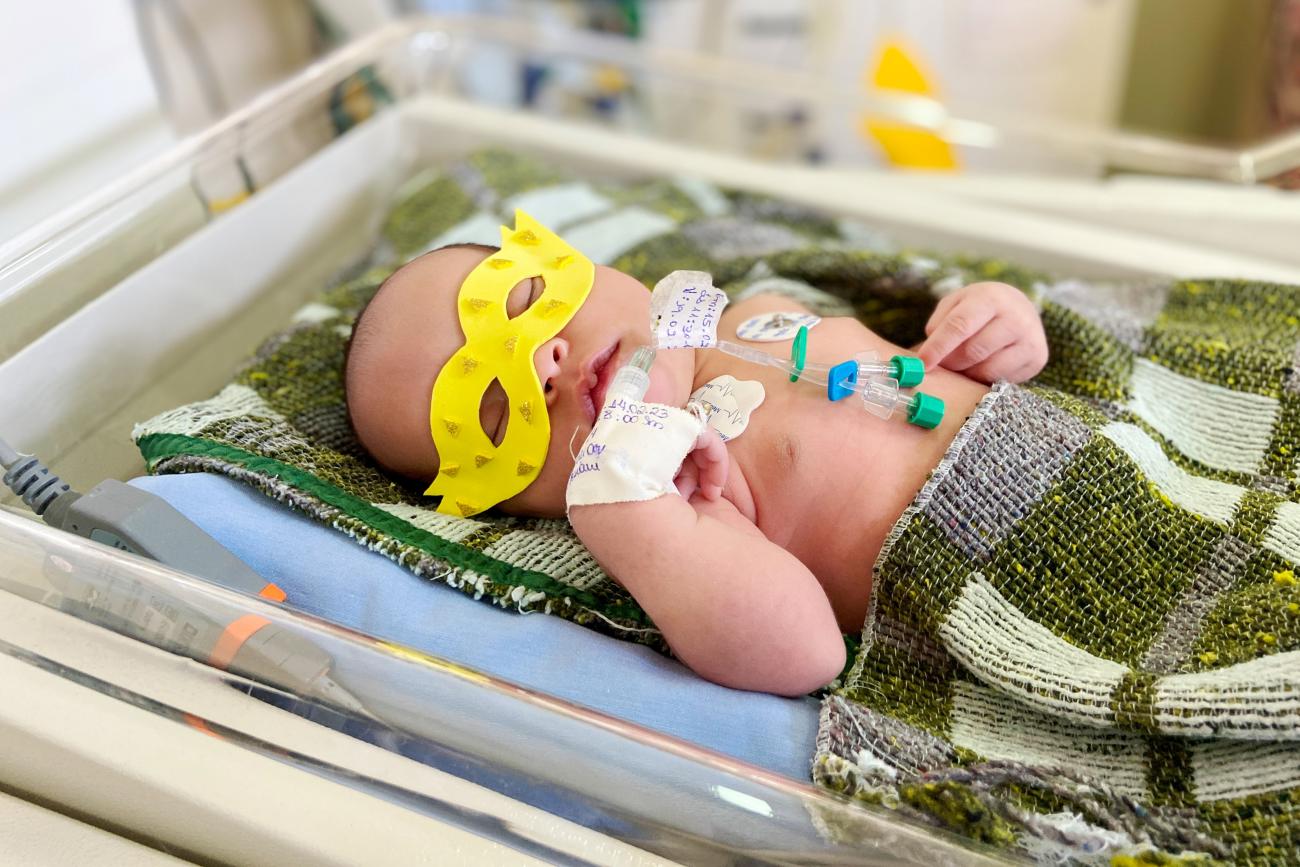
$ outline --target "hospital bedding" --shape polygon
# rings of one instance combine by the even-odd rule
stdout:
[[[650,282],[675,267],[708,269],[728,291],[836,292],[877,330],[902,343],[916,339],[933,295],[978,278],[1008,280],[1042,301],[1055,356],[1039,380],[1046,403],[1072,402],[1092,426],[1128,439],[1137,488],[1202,532],[1256,547],[1272,537],[1274,559],[1253,561],[1255,578],[1269,565],[1271,614],[1287,613],[1289,517],[1295,506],[1296,347],[1300,342],[1292,290],[1227,282],[1169,282],[1128,290],[1051,281],[996,261],[946,261],[887,251],[858,228],[773,201],[666,182],[618,188],[573,182],[536,165],[497,154],[483,154],[418,188],[394,214],[387,235],[397,257],[448,241],[481,240],[514,205],[528,207],[586,252]],[[997,609],[1043,641],[994,648],[981,664],[940,664],[942,676],[927,677],[926,661],[944,657],[965,633],[941,630],[953,599],[999,601],[996,573],[990,591],[962,557],[949,557],[950,570],[917,586],[936,590],[936,608],[880,590],[889,619],[872,622],[848,683],[825,704],[817,777],[822,782],[997,843],[1027,847],[1059,845],[1076,855],[1161,846],[1254,857],[1295,854],[1293,726],[1221,741],[1240,772],[1265,774],[1242,789],[1208,786],[1197,774],[1198,742],[1150,723],[1159,676],[1139,657],[1102,658],[1114,649],[1008,604]],[[516,609],[549,611],[620,637],[663,647],[634,601],[600,574],[562,526],[553,522],[457,521],[421,508],[417,492],[401,489],[364,467],[341,422],[336,363],[352,312],[389,270],[382,266],[333,291],[307,309],[220,396],[151,420],[138,430],[140,447],[156,472],[213,469],[244,480],[363,540],[414,570]],[[1116,709],[1098,698],[1102,723],[1118,730],[1121,747],[1104,738],[1099,753],[1128,748],[1141,780],[1134,792],[1107,788],[1086,774],[1088,756],[1060,748],[1079,740],[1068,713],[1036,729],[1036,686],[1004,690],[996,677],[1018,660],[1032,669],[1100,668],[1128,687]],[[1167,661],[1169,670],[1239,683],[1250,654],[1279,661],[1271,687],[1284,706],[1296,688],[1285,667],[1297,641],[1294,622],[1283,617],[1270,626]],[[1171,567],[1178,593],[1137,585],[1127,588],[1162,617],[1194,631],[1223,595],[1231,618],[1238,597],[1209,591],[1226,580],[1213,555],[1225,542]],[[995,499],[993,524],[961,527],[964,506],[948,504],[963,555],[992,549],[1052,484],[1052,472],[1030,467],[1028,491],[1009,512]],[[965,713],[957,732],[955,685],[974,684],[994,696],[989,714]],[[1156,647],[1169,630],[1144,621],[1123,646]],[[1005,729],[958,743],[973,723]],[[1188,502],[1209,491],[1211,506],[1194,509]],[[1053,786],[1087,790],[1071,802]],[[1231,448],[1216,448],[1215,433],[1230,440]],[[1068,464],[1068,449],[1049,468]],[[1067,767],[1083,763],[1083,779]],[[1223,500],[1220,485],[1238,493]]]
[[[824,784],[986,840],[1039,853],[1195,852],[1241,863],[1294,863],[1300,822],[1293,796],[1300,784],[1300,594],[1295,573],[1300,551],[1293,476],[1269,480],[1227,468],[1241,453],[1223,446],[1262,420],[1256,416],[1203,430],[1202,466],[1178,450],[1185,429],[1149,422],[1151,407],[1078,400],[1056,389],[999,384],[982,402],[892,533],[875,564],[873,606],[858,658],[843,688],[824,705],[815,778]],[[1281,454],[1294,453],[1298,430],[1265,424]],[[1167,371],[1163,401],[1207,383],[1176,383]],[[1204,418],[1227,403],[1227,393],[1202,393]]]

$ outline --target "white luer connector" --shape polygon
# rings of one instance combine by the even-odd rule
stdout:
[[[607,405],[612,398],[622,398],[633,401],[641,401],[648,390],[650,382],[649,371],[656,356],[656,350],[649,346],[642,346],[635,351],[627,363],[617,371],[607,390],[605,401]]]

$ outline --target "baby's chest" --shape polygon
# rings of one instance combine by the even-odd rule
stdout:
[[[824,368],[853,360],[866,352],[886,359],[898,350],[852,318],[836,317],[811,321],[800,347],[796,347],[797,325],[808,322],[807,313],[778,311],[744,318],[725,315],[719,323],[719,339],[741,346],[747,353],[760,352],[786,364],[786,368],[751,361],[719,349],[711,350],[705,379],[727,376],[756,385],[738,390],[743,402],[754,403],[753,393],[761,394],[762,403],[753,413],[750,421],[757,435],[779,432],[817,440],[835,440],[856,429],[863,415],[860,402],[852,396],[832,401],[824,384],[819,385],[808,379],[794,379],[789,370],[790,365],[817,364]]]
[[[776,495],[785,500],[800,500],[800,494],[824,490],[829,482],[842,489],[861,467],[854,460],[870,447],[876,419],[867,415],[855,394],[832,402],[825,387],[804,380],[792,382],[789,374],[777,368],[745,361],[718,350],[711,350],[704,380],[715,383],[731,377],[729,407],[745,417],[744,431],[728,440],[728,450],[763,493]],[[897,350],[851,318],[825,319],[808,330],[804,355],[806,362],[833,365],[853,359],[859,353],[873,351],[886,357]],[[718,336],[781,359],[791,359],[793,340],[745,340],[744,319],[723,317]],[[734,432],[735,425],[730,417],[724,419],[724,436]],[[695,393],[715,396],[723,391],[715,385]]]

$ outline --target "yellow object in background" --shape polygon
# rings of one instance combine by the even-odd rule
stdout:
[[[241,191],[231,196],[212,200],[208,204],[209,210],[214,214],[223,212],[231,209],[247,200],[251,194],[247,191]]]
[[[955,170],[959,167],[952,146],[935,134],[900,123],[868,117],[863,118],[861,129],[863,135],[875,141],[882,148],[889,163],[897,167],[937,170]],[[872,89],[889,90],[930,97],[935,95],[934,89],[913,58],[898,42],[887,42],[874,69],[868,75],[867,86]]]

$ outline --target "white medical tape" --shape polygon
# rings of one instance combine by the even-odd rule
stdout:
[[[579,452],[566,491],[567,508],[583,505],[647,501],[678,491],[672,482],[705,426],[695,413],[661,404],[631,401],[614,397],[603,407],[597,422]]]
[[[673,272],[658,282],[652,292],[650,309],[656,347],[660,349],[687,348],[709,348],[717,344],[717,326],[722,312],[728,302],[726,294],[713,286],[711,276],[704,272],[682,270]]]
[[[747,428],[751,415],[765,401],[765,389],[759,381],[739,380],[727,374],[713,379],[693,392],[688,400],[688,406],[699,405],[704,413],[707,425],[718,433],[723,442],[727,442],[739,436]]]

